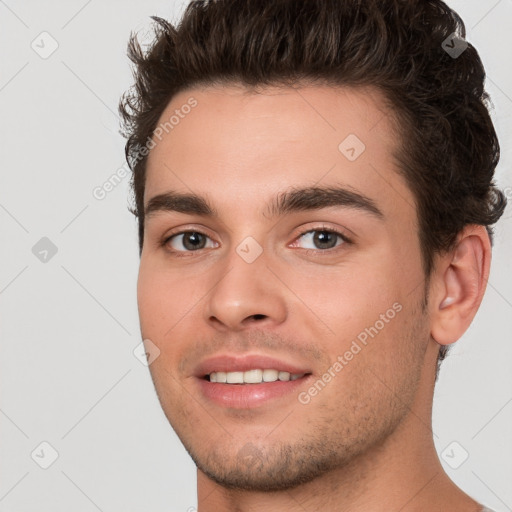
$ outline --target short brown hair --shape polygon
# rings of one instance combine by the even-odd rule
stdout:
[[[143,53],[134,33],[128,42],[128,56],[135,65],[135,84],[120,100],[119,109],[123,122],[121,134],[127,138],[125,150],[127,161],[131,169],[135,206],[132,210],[139,222],[139,247],[142,252],[144,232],[144,196],[146,159],[140,152],[154,132],[162,112],[178,92],[196,86],[239,84],[247,86],[296,86],[302,83],[341,86],[374,86],[383,93],[392,111],[400,142],[396,157],[397,167],[415,197],[423,268],[427,283],[433,268],[433,255],[454,249],[457,236],[466,224],[486,225],[492,244],[493,232],[491,227],[501,216],[506,206],[505,195],[495,187],[493,176],[501,154],[498,139],[488,111],[489,95],[484,91],[485,72],[479,55],[471,44],[458,56],[450,55],[442,44],[453,34],[459,41],[465,38],[465,26],[459,15],[440,0],[198,0],[190,2],[177,26],[155,15],[155,38],[147,51]],[[446,356],[446,347],[441,347],[438,362]]]

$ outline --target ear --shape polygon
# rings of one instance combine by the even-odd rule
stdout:
[[[486,287],[490,271],[491,251],[490,239],[485,226],[469,225],[458,235],[456,247],[451,251],[439,257],[431,284],[429,307],[431,323],[431,334],[434,340],[441,345],[450,345],[459,339],[469,327],[481,303]]]

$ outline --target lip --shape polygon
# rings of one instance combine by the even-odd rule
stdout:
[[[195,373],[200,392],[203,397],[221,407],[236,409],[251,409],[262,406],[274,400],[287,397],[295,401],[299,388],[312,378],[310,369],[301,365],[262,355],[249,355],[239,356],[225,354],[227,355],[218,355],[207,359],[199,364]],[[231,384],[211,382],[204,377],[209,374],[218,371],[247,371],[253,369],[272,369],[289,372],[291,374],[306,374],[301,378],[291,381],[279,381],[257,384]]]

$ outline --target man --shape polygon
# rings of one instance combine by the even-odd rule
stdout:
[[[154,42],[145,54],[132,35],[128,53],[135,65],[136,86],[119,102],[127,139],[126,154],[132,170],[141,255],[138,291],[140,322],[155,387],[166,416],[197,466],[199,512],[238,511],[482,511],[482,506],[452,483],[438,460],[431,432],[432,398],[438,367],[448,348],[465,333],[481,303],[490,269],[492,228],[505,208],[505,198],[492,181],[500,147],[487,109],[483,67],[476,50],[465,42],[462,20],[441,1],[379,0],[221,0],[191,2],[177,28],[160,18]]]

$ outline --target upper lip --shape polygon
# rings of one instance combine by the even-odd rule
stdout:
[[[214,372],[223,372],[246,371],[254,369],[274,369],[279,371],[288,372],[291,374],[302,374],[311,373],[311,370],[303,366],[287,361],[263,355],[245,355],[219,354],[203,360],[196,368],[195,376],[201,378]]]

